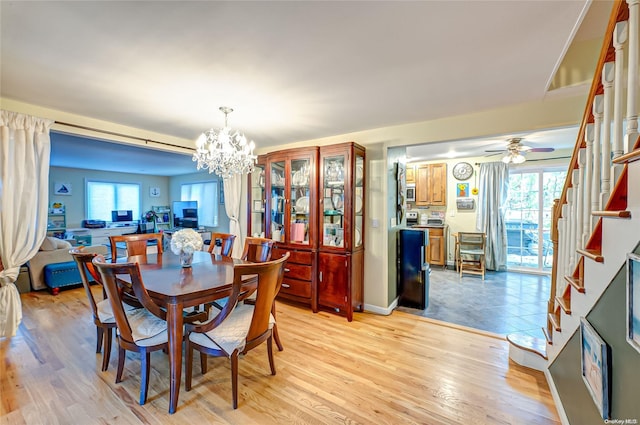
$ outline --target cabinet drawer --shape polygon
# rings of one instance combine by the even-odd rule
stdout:
[[[281,288],[280,293],[292,295],[305,298],[311,298],[311,283],[294,279],[290,279],[285,277],[282,284]]]
[[[287,259],[287,264],[295,263],[296,264],[312,265],[313,263],[314,253],[306,251],[298,251],[288,250],[280,248],[273,248],[272,255],[271,259],[274,260],[282,257],[288,252],[290,252],[290,256],[288,260]]]
[[[303,265],[295,264],[287,262],[285,265],[285,272],[284,279],[291,278],[303,280],[310,281],[312,280],[312,266]]]

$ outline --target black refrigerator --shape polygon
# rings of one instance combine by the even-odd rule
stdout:
[[[429,282],[430,266],[427,261],[426,254],[427,247],[429,242],[428,229],[401,229],[398,233],[397,259],[398,283],[398,305],[425,310],[428,306]]]

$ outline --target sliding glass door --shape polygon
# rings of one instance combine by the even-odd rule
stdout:
[[[505,221],[507,232],[507,269],[528,271],[551,272],[553,252],[550,236],[553,200],[560,196],[566,176],[566,170],[557,168],[551,169],[527,169],[519,171],[510,171],[509,178],[509,195],[505,217]]]

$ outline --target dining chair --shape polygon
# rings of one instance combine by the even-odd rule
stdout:
[[[103,300],[97,301],[91,289],[91,282],[95,283],[103,287],[101,278],[99,274],[92,263],[93,258],[99,254],[97,252],[86,252],[83,246],[72,248],[69,252],[76,263],[80,274],[82,283],[88,299],[97,333],[96,353],[100,353],[103,346],[102,371],[107,371],[109,363],[113,337],[113,331],[116,327],[116,323],[109,300],[105,296],[104,287],[103,290]],[[127,304],[123,307],[127,310],[132,310],[136,307]]]
[[[225,257],[230,257],[233,251],[233,247],[236,235],[224,233],[217,233],[214,232],[211,234],[211,238],[208,250],[209,253],[213,253],[216,246],[216,242],[220,240],[221,246],[221,250],[219,254]]]
[[[141,384],[139,404],[144,405],[147,399],[150,369],[150,353],[161,350],[168,351],[168,338],[166,318],[166,312],[159,307],[150,297],[143,283],[138,263],[107,263],[102,255],[97,255],[92,262],[100,273],[115,319],[118,328],[117,339],[119,346],[119,356],[116,383],[121,382],[126,355],[125,350],[141,353]],[[133,292],[144,308],[128,311],[124,308],[123,297],[124,292]]]
[[[157,253],[162,255],[163,251],[163,233],[148,233],[146,234],[131,234],[110,236],[111,254],[112,263],[117,261],[117,243],[124,243],[127,251],[126,257],[141,256],[146,256],[148,251],[148,241],[156,241]]]
[[[271,260],[271,252],[275,242],[271,239],[255,237],[246,237],[243,251],[241,259],[253,262],[265,262]]]
[[[458,232],[458,240],[457,249],[460,277],[465,273],[480,275],[482,276],[482,280],[484,280],[485,270],[485,248],[486,236],[484,233],[474,232]]]
[[[260,263],[263,262],[270,261],[272,249],[275,242],[271,239],[255,237],[246,237],[243,253],[241,259],[252,262]],[[274,316],[273,333],[273,338],[277,346],[279,351],[283,351],[283,346],[280,340],[277,325],[277,321],[275,321],[276,314],[275,303],[275,298],[271,314]],[[246,303],[255,303],[255,292],[246,297],[244,301]]]
[[[190,392],[192,385],[193,350],[199,351],[202,375],[207,372],[207,355],[230,358],[233,405],[236,410],[238,403],[238,363],[239,355],[244,354],[266,341],[269,362],[272,376],[276,374],[272,346],[272,330],[275,320],[271,313],[273,302],[280,288],[284,274],[284,266],[290,254],[273,261],[251,264],[235,264],[234,269],[234,277],[231,294],[229,300],[220,313],[204,324],[185,324],[186,357],[185,390]],[[257,294],[255,304],[238,303],[244,288],[242,279],[255,274],[254,284]]]

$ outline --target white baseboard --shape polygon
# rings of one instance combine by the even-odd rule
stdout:
[[[386,315],[390,315],[397,306],[398,301],[397,297],[391,304],[391,305],[386,308],[374,305],[366,304],[364,304],[364,310],[375,314]]]
[[[552,376],[548,368],[544,372],[553,400],[557,410],[558,415],[562,424],[565,425],[571,425],[569,421],[563,406],[562,402],[558,393]]]

